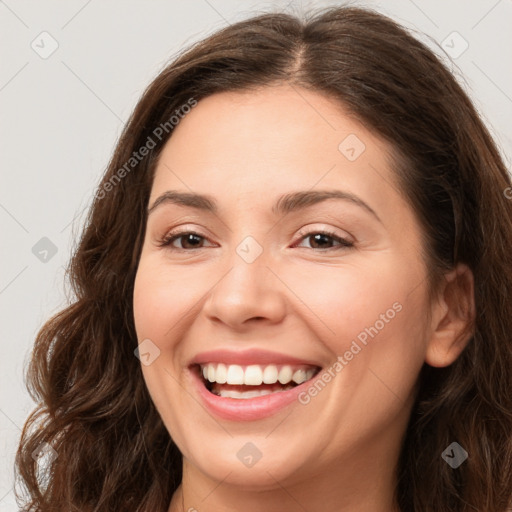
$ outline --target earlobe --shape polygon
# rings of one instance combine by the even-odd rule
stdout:
[[[472,271],[467,265],[460,263],[454,269],[445,275],[445,282],[439,293],[437,303],[432,306],[432,316],[431,333],[426,352],[425,363],[435,367],[446,367],[453,363],[459,356],[467,345],[473,335],[475,314],[474,287],[474,279]]]

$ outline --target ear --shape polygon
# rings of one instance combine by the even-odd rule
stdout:
[[[462,352],[473,335],[475,314],[474,287],[474,279],[472,271],[467,265],[460,263],[454,269],[445,275],[445,280],[439,293],[436,303],[432,307],[431,337],[428,343],[425,362],[434,367],[446,367],[453,363]]]

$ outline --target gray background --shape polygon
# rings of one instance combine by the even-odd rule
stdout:
[[[186,46],[227,24],[270,9],[286,8],[295,14],[311,8],[344,3],[321,1],[281,1],[271,2],[220,0],[161,1],[75,0],[65,2],[0,0],[0,23],[2,66],[0,71],[1,145],[2,185],[0,191],[1,254],[0,293],[1,322],[0,393],[0,512],[17,511],[13,491],[13,460],[24,421],[34,406],[24,387],[23,376],[35,335],[46,319],[65,305],[64,271],[95,189],[124,123],[144,88],[171,57]],[[419,37],[447,61],[477,105],[498,143],[509,169],[512,153],[512,0],[413,0],[350,2],[354,5],[372,6],[419,33]],[[57,252],[53,255],[46,240],[40,241],[45,236]],[[435,42],[444,45],[450,56],[445,55]],[[59,47],[49,56],[53,45]]]

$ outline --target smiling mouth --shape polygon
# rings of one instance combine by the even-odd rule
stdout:
[[[241,365],[217,363],[194,364],[196,371],[208,391],[213,394],[223,398],[248,399],[278,393],[292,389],[314,378],[320,372],[320,367],[305,365]]]

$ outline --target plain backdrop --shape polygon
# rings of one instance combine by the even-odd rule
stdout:
[[[69,0],[65,2],[34,0],[0,0],[1,65],[0,74],[0,127],[2,183],[0,190],[1,255],[0,290],[1,325],[0,390],[0,512],[18,511],[12,490],[14,479],[13,461],[22,427],[34,405],[24,386],[24,374],[36,333],[45,321],[66,304],[65,269],[84,220],[87,208],[123,126],[143,90],[168,61],[187,46],[226,25],[258,13],[282,9],[295,13],[344,2],[313,1],[185,0],[173,1]],[[386,1],[354,1],[350,4],[372,7],[390,16],[411,29],[446,61],[469,93],[496,138],[509,169],[512,153],[512,0],[390,0]]]

